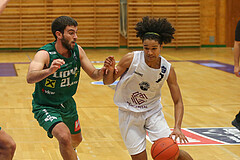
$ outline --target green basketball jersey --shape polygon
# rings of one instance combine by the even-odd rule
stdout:
[[[63,59],[66,63],[59,68],[56,72],[37,83],[35,85],[35,90],[33,94],[33,99],[36,103],[44,105],[56,106],[61,104],[70,99],[76,92],[79,81],[80,69],[81,65],[79,55],[78,45],[76,43],[74,48],[75,49],[70,52],[72,53],[70,58],[66,58],[57,52],[55,46],[55,42],[52,42],[40,48],[39,50],[46,50],[49,54],[50,60],[49,64],[49,68],[54,59]]]

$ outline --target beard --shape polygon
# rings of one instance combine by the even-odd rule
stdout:
[[[62,44],[66,49],[70,51],[71,50],[73,50],[75,45],[73,47],[71,46],[71,42],[70,42],[66,39],[65,39],[63,35],[63,39],[61,39]]]

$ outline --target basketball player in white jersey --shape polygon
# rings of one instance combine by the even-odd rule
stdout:
[[[129,152],[133,160],[147,160],[146,145],[146,130],[149,137],[153,142],[161,138],[175,136],[174,140],[179,139],[181,143],[188,143],[187,139],[181,130],[184,108],[180,91],[174,69],[168,61],[160,55],[163,43],[170,43],[173,38],[175,30],[169,22],[165,19],[157,19],[145,17],[136,25],[137,36],[142,40],[143,46],[143,51],[137,51],[126,54],[120,61],[116,67],[117,73],[114,73],[115,69],[115,61],[113,56],[106,59],[105,64],[109,71],[103,77],[104,84],[111,84],[118,78],[121,76],[120,80],[116,87],[114,98],[114,102],[119,108],[119,125],[122,137]],[[161,97],[161,89],[165,80],[166,80],[174,103],[175,117],[175,123],[173,131],[171,132],[162,112]],[[183,160],[192,160],[191,156],[186,152],[180,149],[179,159]]]

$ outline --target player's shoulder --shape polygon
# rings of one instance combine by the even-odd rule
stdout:
[[[80,50],[84,50],[83,49],[80,45],[76,44],[78,49]]]
[[[132,61],[134,56],[133,52],[128,52],[130,53],[125,54],[121,59],[118,64],[118,66],[121,66],[125,68],[129,68],[130,65]]]
[[[126,57],[133,57],[134,55],[134,51],[132,52],[130,52],[126,54]]]
[[[134,52],[130,52],[126,54],[125,54],[122,59],[122,61],[126,62],[130,62],[131,64],[131,60],[132,61],[134,56]]]
[[[79,52],[80,59],[81,59],[86,56],[86,54],[84,50],[80,45],[76,44]]]
[[[49,57],[49,52],[45,50],[39,50],[37,51],[35,56],[45,57]]]

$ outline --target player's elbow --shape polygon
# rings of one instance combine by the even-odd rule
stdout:
[[[29,84],[33,84],[34,82],[28,79],[27,80],[28,85]]]
[[[28,75],[26,79],[27,83],[32,84],[34,83],[33,79],[31,79]]]

